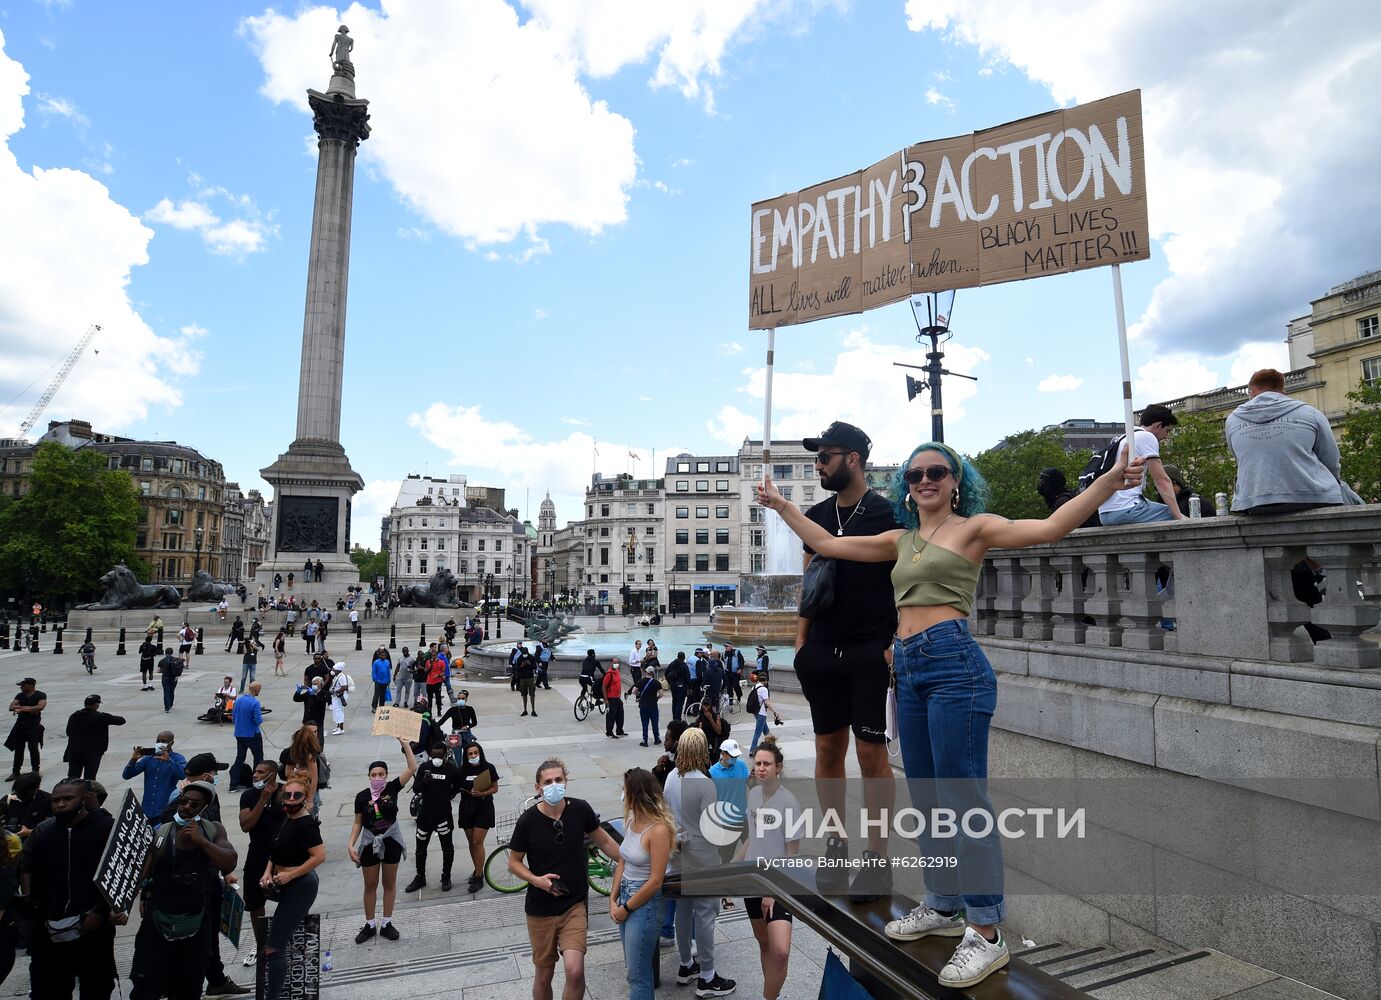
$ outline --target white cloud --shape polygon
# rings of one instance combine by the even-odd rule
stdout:
[[[1034,366],[1035,362],[1035,358],[1027,356],[1029,357],[1025,357],[1025,364],[1029,367]]]
[[[829,372],[821,373],[774,370],[772,433],[773,439],[798,439],[814,434],[834,420],[844,420],[862,427],[873,439],[875,461],[900,460],[929,433],[921,402],[907,403],[904,378],[891,363],[925,364],[926,348],[912,343],[908,346],[873,341],[866,325],[847,334]],[[747,382],[738,389],[757,404],[744,408],[725,404],[706,425],[711,436],[736,449],[745,437],[761,439],[765,368],[746,369]],[[947,427],[961,421],[965,415],[964,402],[976,395],[976,383],[963,379],[949,379],[943,387]],[[946,364],[951,370],[968,374],[990,357],[984,350],[950,342],[946,347]]]
[[[1196,358],[1183,355],[1158,358],[1139,367],[1133,382],[1134,398],[1143,404],[1151,402],[1170,400],[1181,396],[1203,392],[1220,386],[1218,373]]]
[[[277,235],[279,228],[272,220],[274,212],[262,213],[248,195],[237,195],[222,187],[206,185],[200,175],[194,173],[189,176],[189,184],[198,189],[195,197],[181,200],[175,203],[165,196],[144,214],[145,221],[169,226],[180,230],[197,232],[211,252],[222,255],[241,256],[265,250],[267,239]],[[212,201],[221,202],[240,217],[224,220],[211,207]]]
[[[1049,375],[1037,385],[1037,391],[1051,393],[1072,391],[1077,389],[1083,384],[1084,378],[1071,375]]]
[[[735,341],[731,341],[720,345],[719,350],[719,354],[729,356],[736,355],[743,352],[746,349],[742,343]]]
[[[671,167],[676,168],[689,167],[694,165],[695,161],[693,159],[685,158],[678,158],[672,162]]]
[[[397,235],[403,239],[426,243],[431,241],[431,237],[430,233],[419,227],[412,226],[408,227],[399,227],[396,231]]]
[[[564,416],[559,419],[563,423],[574,426],[591,426],[591,421],[584,418]]]
[[[1220,352],[1276,332],[1324,290],[1375,265],[1374,237],[1358,220],[1381,216],[1381,187],[1375,184],[1375,151],[1381,147],[1381,117],[1374,114],[1372,95],[1381,91],[1381,7],[1370,0],[1321,0],[1304,14],[1279,0],[1255,7],[1176,0],[1150,5],[1101,3],[1097,0],[1044,0],[1015,6],[1002,0],[907,0],[908,24],[914,30],[938,30],[994,60],[1012,65],[1049,88],[1057,103],[1081,102],[1136,88],[1142,88],[1151,229],[1170,271],[1131,331],[1163,348]]]
[[[353,497],[351,504],[352,526],[351,535],[352,543],[370,549],[377,550],[379,545],[379,530],[381,519],[388,514],[398,496],[402,480],[374,480],[367,483],[362,490]]]
[[[104,327],[93,345],[99,352],[84,355],[46,413],[48,419],[82,417],[106,432],[120,430],[146,415],[150,408],[181,403],[177,377],[196,373],[197,359],[187,348],[188,336],[158,337],[131,304],[128,293],[132,270],[148,261],[148,245],[155,234],[126,208],[114,201],[105,185],[83,171],[64,167],[20,166],[8,139],[24,127],[23,97],[29,92],[27,72],[5,52],[5,35],[0,31],[0,220],[0,246],[23,248],[23,253],[10,253],[0,271],[0,341],[5,347],[6,364],[0,367],[0,398],[21,397],[0,419],[0,434],[13,434],[55,367],[93,322]]]
[[[940,70],[942,71],[936,71],[932,74],[934,79],[938,82],[948,82],[952,79],[950,74],[946,71]]]
[[[924,96],[927,103],[933,106],[941,107],[945,110],[952,112],[955,108],[955,102],[947,96],[934,87],[929,87],[925,92]]]
[[[638,400],[644,402],[652,402],[652,397],[645,395],[639,394]]]
[[[45,117],[61,117],[69,120],[79,127],[84,128],[90,125],[89,119],[80,112],[71,100],[59,96],[40,93],[35,93],[36,109]]]
[[[533,319],[538,321],[543,320],[549,317],[549,312],[546,308],[540,307],[535,307],[533,310]]]
[[[524,239],[535,242],[543,227],[561,224],[590,234],[626,221],[628,194],[638,175],[633,123],[587,91],[585,77],[608,77],[631,65],[655,59],[650,85],[675,89],[712,107],[711,80],[729,44],[761,22],[766,0],[687,0],[673,4],[633,3],[626,0],[527,0],[524,15],[502,0],[475,0],[462,4],[395,1],[376,11],[355,3],[343,12],[318,5],[289,18],[271,9],[241,25],[265,69],[264,95],[306,113],[305,88],[323,89],[329,79],[326,44],[340,22],[351,26],[357,93],[369,99],[376,120],[389,122],[361,145],[362,162],[374,166],[408,204],[440,229],[475,247]],[[447,93],[446,123],[438,128],[435,105],[417,94]]]
[[[1229,380],[1232,385],[1245,384],[1253,373],[1264,368],[1274,368],[1283,372],[1289,370],[1289,361],[1287,345],[1282,342],[1257,342],[1243,344],[1232,361],[1229,370]]]

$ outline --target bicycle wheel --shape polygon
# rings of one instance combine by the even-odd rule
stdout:
[[[603,896],[609,896],[612,892],[615,863],[597,847],[590,845],[588,849],[587,874],[587,882],[591,889]]]
[[[604,715],[606,712],[606,704],[604,699],[600,699],[595,702],[595,705],[600,715]]]
[[[739,705],[738,701],[729,699],[726,694],[721,700],[721,714],[730,717],[736,717],[739,713]]]
[[[575,701],[573,707],[573,712],[574,716],[577,721],[583,721],[589,716],[589,706],[583,692]]]
[[[490,853],[486,860],[483,873],[485,881],[491,888],[500,893],[516,893],[526,888],[527,883],[510,872],[508,866],[509,845],[503,844]]]

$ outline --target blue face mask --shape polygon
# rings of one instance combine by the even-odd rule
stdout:
[[[178,827],[184,827],[189,824],[193,820],[184,818],[180,814],[175,812],[173,816],[174,821]]]
[[[565,785],[561,783],[553,783],[543,787],[542,792],[542,797],[547,804],[554,806],[559,804],[563,801],[565,794]]]
[[[466,699],[458,699],[457,705],[462,707],[466,705]]]

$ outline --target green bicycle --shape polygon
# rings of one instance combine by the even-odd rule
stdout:
[[[528,887],[528,883],[512,873],[508,868],[509,845],[514,827],[522,811],[504,814],[496,822],[496,835],[499,845],[486,857],[483,873],[485,882],[497,892],[509,894],[518,892]],[[586,880],[591,889],[603,896],[609,896],[612,890],[615,862],[587,838],[585,844],[587,855]],[[607,823],[606,827],[618,840],[619,834]]]

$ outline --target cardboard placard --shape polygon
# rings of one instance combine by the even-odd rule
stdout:
[[[372,736],[389,736],[403,739],[410,742],[417,742],[421,733],[422,716],[410,709],[400,706],[384,705],[375,712],[372,729]]]
[[[101,857],[94,880],[96,887],[113,911],[129,913],[136,898],[145,863],[154,840],[154,831],[144,814],[138,798],[131,789],[127,789]]]
[[[319,1000],[321,978],[320,914],[307,914],[295,928],[288,947],[288,973],[281,996],[285,1000]],[[256,997],[267,996],[267,961],[259,961],[256,965]]]
[[[225,886],[223,892],[220,913],[220,931],[228,939],[232,946],[238,949],[239,945],[245,909],[243,898],[236,889],[230,886]]]
[[[750,219],[750,328],[765,329],[867,310],[924,292],[978,286],[1150,258],[1140,91],[1131,91],[1110,98],[1009,123],[969,135],[914,144],[855,174],[753,204]]]

